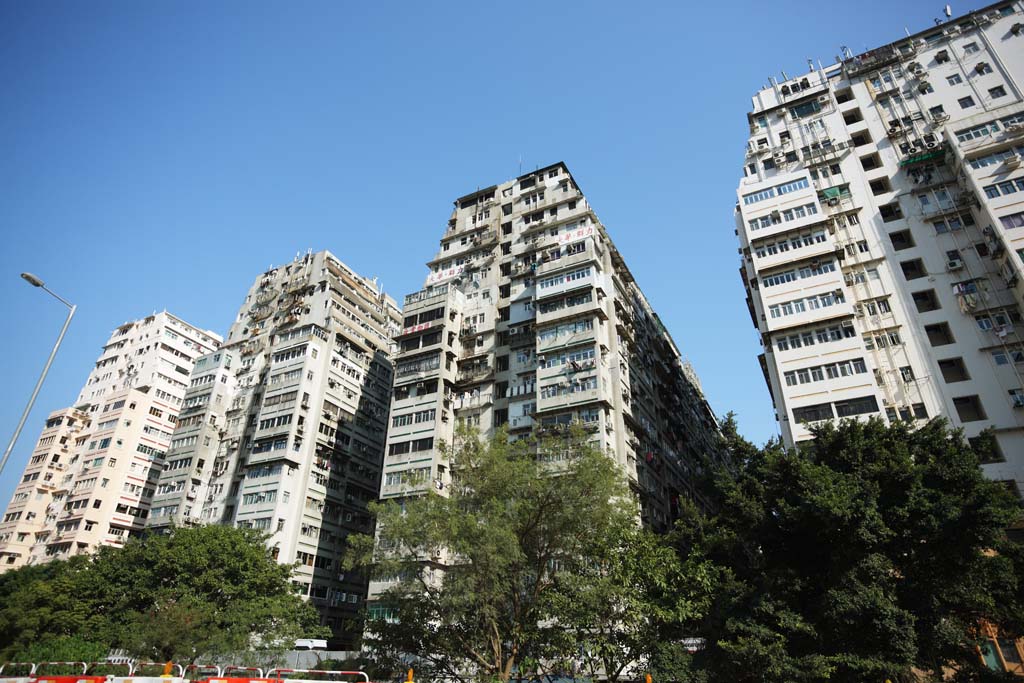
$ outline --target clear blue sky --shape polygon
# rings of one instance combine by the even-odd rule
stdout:
[[[804,72],[808,56],[830,64],[843,44],[858,51],[928,27],[943,8],[940,2],[864,0],[853,9],[793,2],[718,3],[568,2],[469,3],[321,2],[32,2],[0,1],[0,291],[5,325],[0,341],[5,389],[0,406],[0,438],[6,444],[65,314],[62,306],[18,279],[22,270],[32,271],[81,308],[0,484],[0,505],[6,505],[47,412],[71,403],[112,327],[165,308],[196,325],[224,333],[254,276],[269,264],[287,261],[298,251],[328,248],[360,273],[377,276],[396,299],[420,287],[455,197],[527,170],[561,160],[567,163],[679,346],[694,364],[716,412],[737,411],[742,432],[759,443],[776,433],[772,407],[755,357],[760,349],[744,305],[732,214],[751,96],[772,74]],[[978,6],[953,6],[956,16]]]

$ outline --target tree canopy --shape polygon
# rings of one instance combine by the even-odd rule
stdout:
[[[275,562],[260,534],[255,531],[219,526],[174,529],[169,534],[153,534],[130,540],[122,549],[102,548],[95,555],[22,568],[0,576],[0,653],[9,658],[35,657],[38,652],[76,649],[84,654],[118,647],[144,659],[192,661],[201,656],[212,657],[232,652],[273,652],[292,647],[295,638],[321,634],[316,609],[301,600],[290,583],[291,567]]]
[[[981,666],[977,650],[984,622],[997,624],[1010,633],[1020,633],[1023,614],[1021,548],[1007,536],[1007,528],[1021,522],[1020,502],[1002,485],[983,477],[977,456],[958,432],[951,432],[941,419],[916,429],[904,424],[888,426],[877,420],[817,427],[813,441],[794,453],[772,444],[758,450],[727,429],[739,472],[716,478],[713,489],[718,513],[706,518],[695,513],[678,524],[686,549],[714,562],[724,576],[712,608],[700,625],[709,645],[699,657],[715,681],[878,681],[907,679],[913,667],[939,677],[944,668],[955,668],[965,680],[978,680],[989,675]]]
[[[389,660],[394,670],[411,656],[432,674],[505,680],[572,667],[606,668],[617,677],[633,651],[618,651],[619,640],[635,643],[642,625],[635,611],[638,567],[621,560],[621,552],[634,548],[651,560],[652,589],[665,595],[681,566],[678,554],[657,552],[651,537],[637,529],[638,513],[621,468],[609,457],[589,444],[582,432],[536,441],[531,438],[510,443],[505,432],[485,441],[464,431],[448,454],[455,482],[443,495],[435,491],[377,505],[378,543],[368,536],[355,540],[350,563],[374,563],[374,575],[394,581],[378,599],[368,621],[367,644],[379,659]],[[676,605],[674,596],[665,598],[666,610],[695,609]],[[622,635],[614,624],[621,619],[630,623]],[[623,590],[625,580],[632,582],[634,590]],[[598,630],[589,626],[600,618]]]

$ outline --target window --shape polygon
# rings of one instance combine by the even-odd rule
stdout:
[[[978,139],[987,137],[999,131],[999,125],[995,122],[989,122],[966,129],[954,131],[958,141],[964,143],[974,139]]]
[[[878,178],[870,182],[869,185],[874,195],[880,195],[891,191],[892,187],[887,178]]]
[[[744,204],[748,205],[756,203],[775,196],[774,190],[772,187],[758,192],[745,195],[743,197]]]
[[[975,102],[971,96],[966,96],[957,100],[959,105],[962,109],[966,109],[974,106]]]
[[[1024,178],[1013,179],[986,186],[983,188],[988,198],[995,198],[999,196],[1013,194],[1019,192],[1024,192]]]
[[[990,65],[986,62],[980,62],[975,66],[975,70],[978,75],[984,75],[992,73],[992,69]]]
[[[809,186],[809,182],[807,178],[801,178],[801,179],[780,185],[776,187],[777,194],[781,195],[807,188]]]
[[[970,378],[962,358],[939,359],[938,363],[940,370],[946,383],[953,383],[970,380]]]
[[[814,422],[818,421],[831,419],[835,417],[831,403],[823,403],[793,409],[793,418],[795,422],[800,423]]]
[[[948,76],[946,80],[949,85],[956,85],[962,83],[962,77],[958,74],[955,74]]]
[[[872,140],[869,134],[865,131],[856,134],[851,137],[851,141],[854,146],[863,146],[871,143]]]
[[[892,233],[890,233],[889,236],[895,250],[902,250],[914,247],[916,245],[909,230],[903,230]]]
[[[992,463],[1005,462],[1005,457],[994,435],[988,433],[984,433],[976,437],[970,437],[967,439],[970,446],[977,456],[981,464],[988,464]]]
[[[859,415],[869,413],[878,412],[878,406],[875,396],[866,396],[847,400],[835,402],[835,408],[837,416],[841,418]]]
[[[912,293],[912,297],[918,312],[923,313],[940,309],[941,307],[934,290],[924,290]]]
[[[932,346],[941,346],[955,343],[955,340],[949,327],[948,323],[937,323],[939,324],[928,325],[924,328],[927,335]]]
[[[987,417],[980,400],[976,394],[971,396],[954,397],[953,402],[959,418],[961,422],[967,422],[985,420]]]
[[[1024,347],[1012,346],[1006,350],[1000,349],[992,351],[993,362],[997,365],[1006,365],[1012,362],[1016,364],[1024,363]]]
[[[999,218],[1005,228],[1010,229],[1024,227],[1024,212],[1020,212],[1012,214]]]
[[[921,259],[912,259],[914,260],[904,261],[900,263],[901,268],[904,275],[907,280],[911,280],[921,278],[926,276],[927,272]]]
[[[971,54],[979,52],[979,48],[976,42],[971,42],[964,45],[964,54]]]
[[[1005,88],[1002,86],[998,86],[996,87],[990,88],[988,92],[990,97],[994,99],[1006,96]]]
[[[890,222],[902,218],[902,212],[897,201],[889,204],[880,206],[879,208],[879,212],[884,222]]]

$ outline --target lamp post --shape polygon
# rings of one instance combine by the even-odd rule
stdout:
[[[0,475],[4,468],[21,432],[63,339],[77,307],[47,288],[42,280],[30,273],[21,273],[21,277],[31,285],[42,289],[69,308],[68,314],[60,333],[31,395],[27,405],[20,419],[12,437],[0,461]]]

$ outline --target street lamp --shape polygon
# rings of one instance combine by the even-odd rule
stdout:
[[[60,333],[31,395],[27,405],[20,419],[13,435],[0,461],[0,475],[3,470],[21,432],[63,339],[77,307],[47,288],[42,280],[30,273],[21,273],[21,277],[31,285],[42,289],[69,308],[68,314]]]

